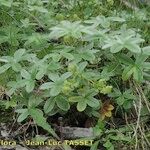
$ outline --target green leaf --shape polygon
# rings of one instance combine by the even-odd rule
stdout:
[[[132,92],[129,88],[129,90],[126,90],[123,94],[124,97],[128,99],[134,100],[136,98],[135,95],[134,96]]]
[[[6,64],[0,67],[0,74],[1,74],[8,70],[11,66],[10,64]]]
[[[56,96],[61,92],[62,88],[61,84],[60,86],[56,85],[55,85],[51,88],[50,93],[51,96]]]
[[[19,59],[20,61],[22,57],[25,52],[25,49],[21,49],[17,50],[14,54],[14,58],[18,63]]]
[[[1,0],[0,3],[0,5],[3,5],[7,7],[11,7],[13,2],[13,0],[9,0],[7,1],[5,0]]]
[[[78,101],[82,100],[82,96],[73,96],[69,98],[69,101],[72,102],[80,102]]]
[[[108,17],[109,20],[119,22],[125,22],[126,20],[124,18],[116,17]]]
[[[116,53],[122,50],[123,49],[123,45],[121,44],[115,43],[117,44],[114,44],[110,49],[111,54],[112,53]]]
[[[149,58],[149,56],[141,54],[140,55],[136,55],[136,59],[135,63],[138,68],[142,67],[143,63]]]
[[[47,68],[48,67],[42,66],[42,68],[40,68],[40,69],[36,75],[36,79],[39,80],[46,74]]]
[[[112,89],[112,86],[106,86],[105,88],[104,86],[100,92],[104,94],[106,94],[111,93]]]
[[[28,93],[32,92],[35,86],[35,81],[34,80],[30,80],[26,82],[26,90]]]
[[[122,141],[127,142],[131,141],[131,138],[124,135],[125,134],[118,133],[120,134],[113,136],[115,135],[111,135],[110,138],[111,139],[115,141]]]
[[[102,145],[105,147],[109,150],[114,150],[114,147],[112,143],[108,140],[107,141],[105,144]]]
[[[118,105],[121,106],[124,104],[125,100],[123,96],[121,96],[116,99]]]
[[[26,112],[25,110],[22,114],[20,114],[17,120],[17,122],[22,122],[23,121],[28,117],[29,113],[27,109],[26,108]]]
[[[69,110],[70,106],[67,100],[62,96],[58,96],[55,98],[57,106],[61,109],[65,111]]]
[[[29,109],[30,108],[36,107],[44,100],[42,98],[35,96],[32,95],[29,99],[28,104]]]
[[[29,109],[29,113],[34,120],[37,124],[37,125],[42,127],[42,128],[46,130],[50,133],[55,137],[58,139],[59,139],[55,132],[54,131],[51,127],[46,121],[46,120],[43,115],[43,112],[41,110],[37,109]]]
[[[63,56],[69,60],[73,60],[74,58],[74,56],[72,54],[64,52],[61,52],[62,56]]]
[[[24,69],[22,69],[21,72],[21,76],[26,79],[31,79],[31,76],[29,72],[28,72]]]
[[[91,52],[85,51],[87,52],[84,52],[80,54],[83,59],[89,61],[91,61],[95,59],[94,53],[93,55]]]
[[[114,55],[118,58],[117,59],[121,61],[121,63],[123,63],[127,65],[134,65],[134,61],[129,57],[126,55],[122,53],[120,54]]]
[[[129,66],[125,68],[122,74],[122,79],[124,80],[128,80],[130,78],[134,71],[134,67],[133,66]]]
[[[63,144],[62,142],[62,148],[63,146],[64,150],[72,150],[72,148],[64,142]]]
[[[56,73],[49,73],[48,78],[49,76],[49,80],[50,79],[54,82],[58,80],[59,80],[59,75]]]
[[[58,62],[61,58],[61,55],[59,54],[54,54],[56,53],[52,54],[52,58],[54,62]]]
[[[55,104],[55,99],[53,98],[54,99],[50,98],[46,101],[46,102],[44,106],[44,112],[47,113],[48,113],[54,108]]]
[[[22,68],[20,64],[18,63],[13,63],[12,65],[12,69],[17,72],[19,72],[21,69]]]
[[[123,105],[124,109],[130,109],[133,105],[133,101],[129,100],[127,101],[125,101]]]
[[[141,70],[135,67],[134,68],[133,77],[136,81],[141,82],[143,78],[143,74]]]
[[[82,100],[78,102],[77,105],[77,110],[80,112],[84,111],[86,109],[87,105],[86,100]]]
[[[142,47],[143,54],[150,56],[150,46],[148,46],[143,48]]]
[[[127,49],[134,53],[141,53],[141,49],[138,45],[134,43],[128,42],[125,46]]]
[[[48,66],[48,70],[53,70],[51,71],[56,70],[57,70],[61,68],[60,64],[56,62],[51,62]]]
[[[144,62],[143,66],[144,68],[145,69],[150,70],[150,63],[148,62]]]
[[[52,82],[47,82],[43,84],[40,86],[41,91],[42,90],[49,89],[53,87],[54,83]]]
[[[78,70],[81,72],[84,70],[88,63],[86,61],[81,63],[78,65]]]
[[[1,57],[0,60],[0,62],[3,62],[8,63],[9,62],[7,58],[5,58]]]
[[[97,150],[98,149],[98,145],[100,141],[99,140],[97,141],[91,146],[90,150]]]
[[[71,76],[73,74],[71,72],[67,72],[61,75],[61,79],[65,80]]]
[[[15,112],[20,113],[26,113],[24,112],[28,111],[28,109],[19,109],[15,110]]]
[[[91,107],[99,107],[100,104],[98,100],[94,98],[89,99],[87,100],[87,104]]]

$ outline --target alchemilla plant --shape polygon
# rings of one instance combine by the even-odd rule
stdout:
[[[147,36],[143,36],[144,31],[140,30],[141,27],[133,23],[131,18],[138,20],[143,19],[131,16],[126,11],[119,14],[112,11],[115,1],[89,1],[85,3],[84,0],[80,1],[46,1],[40,0],[10,1],[1,0],[0,5],[1,24],[0,31],[0,55],[0,84],[3,89],[0,106],[6,110],[9,108],[13,110],[18,123],[23,124],[32,120],[36,126],[41,127],[56,139],[60,138],[54,130],[52,118],[60,116],[76,117],[77,113],[88,121],[92,118],[93,128],[95,142],[90,149],[95,150],[100,146],[107,150],[111,150],[121,148],[123,144],[127,147],[130,145],[136,144],[136,148],[141,148],[139,136],[141,132],[146,139],[145,148],[149,143],[149,134],[146,134],[141,127],[143,115],[149,116],[150,106],[148,99],[148,92],[150,64],[149,62],[150,48]],[[138,121],[131,121],[127,127],[128,118],[132,120],[133,114]],[[117,123],[117,117],[122,123],[123,127],[120,127]],[[144,20],[147,27],[148,25],[148,13]],[[70,149],[72,148],[63,146],[62,149]],[[3,94],[7,95],[7,101],[4,97]],[[136,134],[138,141],[134,140]],[[108,8],[110,8],[109,12],[105,13]],[[84,124],[79,123],[84,128]],[[119,146],[116,141],[120,141]],[[124,142],[129,142],[126,146]],[[80,12],[77,11],[80,7]]]

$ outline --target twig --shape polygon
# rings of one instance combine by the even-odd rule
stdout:
[[[133,137],[136,137],[136,140],[135,148],[136,150],[138,145],[137,144],[137,138],[136,134],[137,136],[137,132],[140,127],[140,118],[142,106],[142,98],[140,93],[138,87],[134,81],[133,82],[133,83],[135,87],[135,89],[139,97],[138,109],[137,106],[138,105],[135,105],[135,109],[137,114],[137,124],[135,128]]]

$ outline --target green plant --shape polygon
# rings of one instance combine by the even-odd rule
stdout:
[[[115,100],[118,105],[119,106],[123,106],[124,109],[130,109],[132,107],[133,101],[134,100],[137,98],[135,96],[130,89],[125,91],[126,92],[121,93],[118,89],[114,89],[114,93],[113,93],[109,96],[114,97],[115,97]]]
[[[123,122],[125,128],[127,123],[122,114],[118,116],[117,107],[123,108],[125,115],[132,110],[137,119],[139,131],[144,140],[147,127],[140,127],[141,109],[145,109],[149,111],[149,100],[145,98],[150,96],[147,87],[149,84],[149,73],[150,65],[149,60],[150,50],[148,33],[149,29],[148,18],[149,15],[147,10],[139,10],[134,14],[128,11],[120,11],[116,2],[112,0],[103,1],[78,0],[56,1],[28,0],[24,1],[10,0],[6,1],[2,0],[0,3],[0,14],[2,19],[0,21],[0,76],[2,80],[0,80],[0,85],[6,89],[4,93],[7,97],[0,95],[1,100],[0,107],[11,108],[16,111],[17,121],[21,124],[31,121],[49,132],[55,138],[59,139],[52,127],[53,124],[51,120],[55,115],[61,116],[67,114],[66,119],[75,118],[71,116],[80,113],[81,118],[92,118],[95,122],[99,121],[93,129],[95,134],[93,139],[97,140],[90,149],[95,150],[100,146],[108,150],[114,150],[117,146],[117,141],[131,145],[129,135],[132,136],[133,131],[124,130],[121,134],[120,124],[113,125],[118,118]],[[139,100],[140,107],[136,106]],[[75,125],[85,126],[79,123]],[[120,12],[113,11],[114,8]],[[96,139],[101,137],[102,140]],[[67,126],[69,121],[66,121]],[[78,116],[76,121],[78,123]],[[145,129],[145,131],[140,130]]]

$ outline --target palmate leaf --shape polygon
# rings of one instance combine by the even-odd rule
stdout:
[[[73,73],[67,72],[66,72],[59,77],[59,75],[55,73],[51,73],[50,72],[49,77],[53,82],[49,82],[45,83],[40,86],[40,89],[44,90],[45,89],[50,89],[50,95],[52,96],[56,96],[60,93],[62,89],[62,85],[66,79],[70,77],[72,74]]]
[[[110,20],[104,16],[96,16],[98,17],[94,17],[90,20],[85,21],[85,23],[92,24],[94,24],[92,25],[96,27],[100,25],[104,28],[109,28],[110,24]]]
[[[112,53],[116,53],[124,49],[128,49],[130,51],[134,53],[141,53],[141,49],[139,45],[139,43],[143,42],[144,40],[140,38],[140,36],[135,34],[135,32],[131,30],[132,31],[128,30],[121,30],[120,33],[116,33],[116,34],[112,36],[107,36],[109,37],[105,38],[104,43],[105,43],[102,48],[102,49],[106,49],[109,48]]]
[[[93,24],[93,26],[97,26],[96,27],[100,25],[104,28],[109,28],[110,27],[110,23],[113,22],[122,22],[126,21],[122,18],[118,17],[107,17],[107,18],[104,16],[98,16],[96,17],[92,17],[91,20],[86,20],[85,23],[89,24]]]
[[[56,26],[51,28],[50,30],[52,31],[50,34],[50,38],[58,39],[59,38],[65,35],[71,35],[69,36],[73,35],[73,34],[76,30],[76,33],[78,28],[79,30],[80,22],[70,23],[72,22],[67,21],[63,21],[58,25]],[[80,30],[79,33],[80,34],[81,34]]]
[[[78,39],[79,38],[81,38],[83,33],[88,34],[92,34],[92,31],[90,31],[94,29],[92,28],[87,27],[83,25],[82,25],[80,21],[72,22],[68,21],[64,20],[66,21],[61,21],[60,24],[54,27],[50,28],[51,32],[49,36],[50,39],[57,39],[67,35],[68,36]]]

